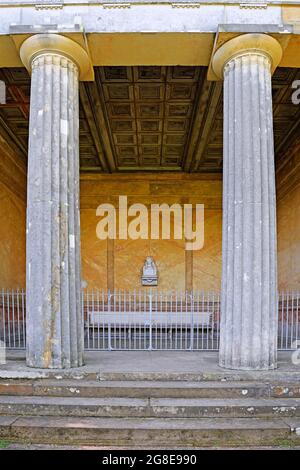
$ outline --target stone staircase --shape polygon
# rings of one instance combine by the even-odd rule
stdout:
[[[191,381],[186,376],[184,380],[164,380],[163,375],[156,381],[151,374],[140,374],[139,380],[120,380],[120,374],[109,374],[109,379],[100,380],[95,376],[76,378],[49,378],[32,380],[20,379],[0,379],[0,439],[15,442],[79,445],[92,445],[123,448],[191,448],[196,447],[300,446],[300,381],[293,381],[287,384],[269,382],[225,381]]]

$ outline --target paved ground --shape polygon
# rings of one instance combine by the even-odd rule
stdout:
[[[69,370],[47,370],[28,368],[25,362],[25,353],[20,351],[10,351],[7,358],[7,363],[0,366],[0,378],[18,378],[28,379],[51,378],[54,383],[57,379],[61,385],[69,379],[79,385],[84,384],[84,380],[79,384],[78,380],[82,379],[102,380],[123,381],[146,380],[148,385],[150,380],[171,381],[175,385],[175,380],[186,380],[192,382],[196,382],[200,385],[202,381],[218,381],[220,386],[233,381],[254,381],[266,383],[293,383],[296,387],[300,382],[300,366],[292,363],[291,352],[279,352],[278,370],[270,371],[239,371],[222,369],[218,365],[218,354],[214,352],[160,351],[141,351],[85,352],[86,366]],[[40,450],[44,449],[63,450],[89,450],[108,451],[121,449],[126,450],[140,450],[142,447],[109,447],[78,445],[63,446],[59,445],[31,444],[13,443],[5,442],[0,440],[0,450]],[[292,444],[288,442],[274,441],[275,447],[262,447],[268,449],[289,449]],[[181,448],[172,447],[167,450],[196,450],[186,447]],[[291,448],[300,450],[300,445]],[[165,448],[154,448],[162,452]],[[161,438],[157,442],[158,446],[162,443]],[[222,447],[213,447],[213,449],[222,449]],[[249,447],[250,450],[257,447]],[[64,442],[60,440],[54,442]],[[278,447],[279,442],[282,446]],[[226,417],[226,426],[228,422]]]
[[[86,352],[85,357],[86,365],[80,368],[65,370],[51,370],[27,368],[25,361],[25,351],[9,351],[7,355],[7,363],[0,366],[0,378],[26,378],[30,379],[51,377],[58,378],[83,378],[94,376],[101,380],[106,380],[118,378],[130,380],[139,379],[144,377],[158,380],[162,377],[171,379],[204,380],[275,380],[281,381],[292,380],[300,380],[300,365],[292,364],[291,352],[280,352],[278,356],[278,368],[273,371],[239,371],[223,369],[218,366],[218,352],[160,351],[100,351]]]
[[[9,444],[3,449],[0,448],[0,450],[45,450],[79,450],[104,451],[110,451],[112,454],[114,450],[125,450],[129,451],[140,450],[148,450],[144,448],[114,447],[83,446],[59,446],[53,445],[33,444],[24,444],[12,443],[14,444]],[[273,446],[274,447],[267,446],[262,447],[241,447],[229,448],[215,447],[195,448],[185,447],[181,448],[171,447],[167,449],[163,448],[155,448],[150,450],[160,451],[169,450],[174,450],[178,451],[183,450],[195,451],[200,450],[290,450],[291,448],[287,446],[283,447]],[[300,450],[300,446],[291,447],[293,450]]]

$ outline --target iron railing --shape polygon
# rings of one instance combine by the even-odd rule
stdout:
[[[26,345],[26,297],[25,290],[3,290],[0,291],[0,341],[9,349],[24,349]]]
[[[83,290],[81,298],[84,332],[85,350],[219,350],[220,311],[220,295],[216,292],[160,292],[155,290],[125,291],[119,291]],[[8,349],[24,349],[26,345],[26,302],[24,290],[1,290],[0,295],[0,341],[5,344]],[[285,292],[279,294],[278,309],[278,350],[291,350],[296,349],[300,338],[300,292]]]
[[[110,292],[92,291],[84,291],[82,300],[85,331],[85,347],[89,350],[99,349],[116,350],[217,350],[219,346],[219,322],[220,300],[219,295],[213,292],[207,293],[140,291],[127,292],[121,291]]]

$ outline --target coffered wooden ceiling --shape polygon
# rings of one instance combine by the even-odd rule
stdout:
[[[206,81],[206,67],[144,67],[95,67],[95,82],[80,83],[80,163],[82,172],[168,171],[205,172],[222,172],[222,84]],[[27,159],[28,124],[30,95],[30,79],[25,69],[0,69],[0,79],[7,84],[7,101],[5,105],[0,105],[0,133],[23,160]],[[282,162],[289,147],[293,145],[300,135],[300,106],[292,105],[291,98],[293,90],[291,86],[293,81],[300,78],[300,69],[280,68],[274,73],[273,81],[274,128],[276,159],[279,166]]]

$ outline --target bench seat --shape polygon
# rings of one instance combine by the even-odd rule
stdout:
[[[139,327],[149,328],[150,324],[156,328],[165,328],[167,329],[179,327],[190,327],[210,329],[213,327],[213,313],[209,311],[201,312],[161,312],[155,311],[150,314],[150,312],[135,312],[131,311],[121,312],[93,311],[89,311],[86,326],[92,328],[101,328],[114,327],[135,328]]]

